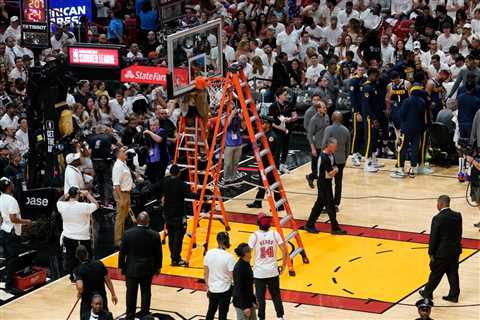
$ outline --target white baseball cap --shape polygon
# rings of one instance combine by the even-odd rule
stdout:
[[[13,16],[10,18],[10,22],[14,22],[19,21],[19,20],[18,16]]]
[[[66,163],[69,164],[70,164],[74,161],[80,159],[81,156],[80,153],[71,153],[66,156]]]
[[[413,44],[413,49],[420,49],[421,47],[421,45],[419,41],[414,41]]]

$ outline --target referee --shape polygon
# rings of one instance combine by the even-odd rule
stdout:
[[[337,148],[337,140],[334,138],[328,138],[326,141],[326,146],[322,153],[318,157],[317,171],[318,175],[317,180],[318,197],[312,209],[308,220],[304,228],[308,233],[318,233],[318,230],[314,227],[316,222],[323,209],[326,208],[331,224],[331,233],[337,235],[343,235],[347,233],[346,231],[340,228],[336,218],[336,213],[332,187],[332,180],[339,171],[338,167],[335,165],[334,154]]]

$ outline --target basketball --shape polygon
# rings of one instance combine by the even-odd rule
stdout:
[[[203,90],[207,88],[207,81],[205,77],[201,76],[197,76],[195,79],[195,87],[200,90]]]

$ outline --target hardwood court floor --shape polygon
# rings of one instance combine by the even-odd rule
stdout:
[[[374,259],[358,260],[346,265],[343,275],[339,273],[337,281],[341,282],[362,299],[370,298],[396,302],[382,313],[365,312],[346,310],[351,306],[338,304],[328,307],[298,303],[285,303],[286,319],[415,319],[416,309],[411,306],[420,297],[413,290],[422,284],[422,278],[428,273],[426,251],[411,253],[404,250],[411,249],[409,242],[423,241],[427,238],[424,234],[429,232],[431,218],[435,213],[435,198],[445,192],[454,198],[451,207],[462,212],[464,223],[464,237],[479,241],[480,233],[471,225],[480,220],[479,209],[468,207],[464,198],[466,185],[457,182],[454,168],[448,170],[436,168],[434,175],[401,180],[391,179],[385,170],[375,174],[368,174],[357,168],[346,168],[344,175],[344,197],[338,219],[355,236],[341,237],[332,237],[325,233],[315,236],[302,234],[308,242],[307,247],[315,263],[327,265],[325,270],[341,261],[346,262],[345,257],[355,257],[354,253]],[[75,288],[64,278],[0,308],[0,319],[64,319],[75,300]],[[441,307],[434,308],[432,315],[433,319],[480,319],[480,256],[477,249],[468,249],[464,251],[465,257],[472,255],[460,265],[461,299],[458,305],[447,303],[440,298],[449,289],[445,278],[435,293],[435,303]],[[157,285],[153,289],[152,308],[176,312],[175,319],[201,319],[206,310],[207,300],[204,291]],[[309,170],[308,164],[282,177],[296,218],[305,220],[315,199],[315,191],[306,185],[305,175]],[[348,297],[349,293],[339,293],[323,273],[324,268],[310,269],[312,265],[303,268],[300,262],[296,266],[297,278],[285,278],[282,282],[289,288],[319,281],[319,288],[311,288],[311,292],[324,292],[319,305],[329,305],[327,300],[330,294]],[[378,242],[376,229],[387,229],[405,232],[383,232],[389,236],[382,243],[392,251],[381,258],[373,252]],[[114,281],[121,303],[111,309],[115,316],[123,314],[125,306],[125,287],[123,281]],[[226,204],[227,210],[232,212],[253,213],[259,212],[245,207],[247,200],[234,200]],[[241,199],[254,198],[255,189],[240,195]],[[274,319],[273,306],[267,302],[268,319]],[[168,267],[163,271],[182,275],[182,271]],[[79,319],[77,309],[71,319]],[[321,215],[320,222],[327,220],[327,216]],[[239,223],[241,228],[254,229]],[[231,311],[229,317],[234,320],[235,314]],[[391,168],[393,163],[387,162],[387,168]],[[183,287],[190,288],[186,280]],[[359,237],[359,230],[366,234]],[[384,267],[390,268],[390,272],[385,272]],[[185,270],[184,276],[188,276],[189,270]],[[408,240],[404,237],[408,235],[412,235]]]

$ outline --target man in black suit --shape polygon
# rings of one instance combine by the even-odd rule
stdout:
[[[450,209],[450,198],[446,195],[441,195],[437,201],[437,207],[439,212],[432,220],[429,246],[430,266],[431,271],[428,282],[420,293],[425,298],[432,299],[433,293],[440,282],[444,274],[446,273],[450,287],[450,290],[447,296],[442,297],[445,301],[458,302],[459,293],[460,293],[458,269],[459,265],[459,257],[462,251],[461,245],[462,233],[462,219],[461,214]]]
[[[93,319],[100,320],[113,320],[113,316],[111,312],[104,310],[103,305],[103,299],[101,295],[99,294],[95,294],[92,298],[91,304],[91,308],[90,312],[82,314],[81,316],[81,320],[89,320]]]
[[[152,278],[154,274],[158,274],[162,265],[162,248],[159,234],[149,228],[150,217],[146,212],[141,212],[137,218],[137,226],[126,231],[121,246],[119,254],[119,268],[126,277],[126,284],[127,288],[126,295],[126,320],[134,320],[135,316],[138,287],[140,284],[141,296],[141,307],[140,318],[149,314],[151,298],[151,288]]]

